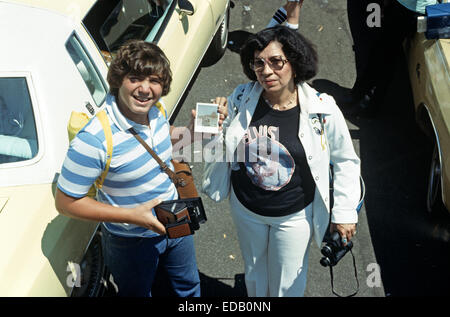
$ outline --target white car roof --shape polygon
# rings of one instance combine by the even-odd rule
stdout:
[[[92,49],[93,44],[89,44],[90,38],[85,32],[81,24],[74,22],[71,18],[49,10],[0,0],[0,38],[3,44],[0,53],[0,77],[26,77],[32,100],[37,124],[40,153],[43,153],[36,166],[32,174],[29,169],[23,168],[16,169],[15,174],[11,174],[14,169],[6,166],[0,167],[0,186],[10,186],[22,184],[34,184],[51,183],[56,171],[60,169],[68,142],[66,128],[71,110],[86,111],[82,91],[88,91],[77,69],[66,48],[66,43],[73,33],[86,45],[92,48],[90,52],[98,53],[98,56],[91,55],[96,61],[102,76],[106,76],[107,69],[98,51]]]
[[[53,11],[59,12],[59,13],[67,16],[76,17],[80,20],[87,14],[91,7],[95,4],[96,0],[1,0],[0,2],[19,3],[28,5],[33,7],[47,9]]]
[[[47,10],[34,8],[0,1],[0,37],[2,40],[3,48],[0,52],[0,72],[17,71],[30,71],[36,68],[46,67],[44,61],[50,61],[49,56],[53,55],[58,56],[55,51],[60,46],[64,47],[65,42],[74,28],[74,24],[71,19]]]

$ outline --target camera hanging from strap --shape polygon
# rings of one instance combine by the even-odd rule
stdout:
[[[357,286],[356,287],[356,291],[353,293],[349,295],[345,296],[338,294],[334,289],[334,283],[333,266],[330,265],[329,267],[330,271],[330,276],[332,291],[333,294],[339,297],[352,297],[356,295],[358,293],[359,289],[359,280],[358,280],[356,264],[355,257],[351,249],[350,252],[352,256],[352,260],[354,269],[354,273],[356,281]]]
[[[339,297],[350,297],[354,296],[358,293],[359,289],[359,282],[357,274],[356,262],[355,257],[352,251],[353,245],[352,241],[350,241],[345,245],[343,245],[341,239],[340,235],[337,231],[331,232],[327,228],[327,233],[324,238],[325,245],[321,248],[321,252],[323,256],[320,261],[320,264],[324,267],[329,267],[330,271],[330,276],[331,286],[333,294]],[[343,296],[334,291],[334,281],[333,266],[337,265],[339,262],[349,251],[352,256],[352,261],[354,269],[354,274],[356,281],[356,291],[348,296]]]

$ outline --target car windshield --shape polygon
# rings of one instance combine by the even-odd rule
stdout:
[[[99,0],[82,21],[102,51],[115,52],[122,44],[131,39],[140,39],[152,42],[161,25],[169,10],[171,3],[175,0],[127,0],[123,1],[111,0]]]
[[[26,80],[24,77],[5,77],[0,79],[0,164],[5,163],[16,162],[30,159],[37,155],[38,150],[36,127],[33,110]]]

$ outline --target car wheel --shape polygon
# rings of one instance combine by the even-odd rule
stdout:
[[[103,284],[105,272],[105,268],[102,251],[101,232],[97,231],[92,240],[80,265],[81,277],[80,287],[74,287],[71,297],[95,297],[100,296],[104,288]]]
[[[426,203],[427,212],[432,213],[442,208],[443,204],[441,196],[441,166],[438,147],[435,143],[431,160],[429,173],[428,180],[427,192]]]
[[[230,8],[228,7],[226,11],[222,22],[216,33],[213,38],[207,51],[202,62],[202,66],[210,66],[216,63],[225,53],[228,41],[229,19]]]

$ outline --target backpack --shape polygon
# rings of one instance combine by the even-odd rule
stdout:
[[[102,111],[97,112],[96,116],[99,120],[102,126],[105,136],[107,146],[107,159],[106,163],[105,168],[102,173],[88,191],[87,196],[93,198],[96,196],[97,190],[102,188],[103,183],[109,170],[113,150],[112,133],[109,121],[105,110],[100,110]],[[91,120],[86,113],[80,112],[72,111],[68,124],[67,129],[68,130],[69,142],[73,140],[79,131]]]
[[[88,191],[87,196],[92,198],[96,197],[97,190],[102,188],[103,183],[109,170],[110,165],[112,157],[113,147],[112,133],[110,124],[105,110],[102,110],[98,112],[97,111],[96,116],[99,120],[102,126],[105,136],[107,151],[107,159],[106,163],[105,168],[102,173]],[[91,119],[87,114],[82,112],[72,111],[68,124],[67,129],[68,130],[69,142],[73,140],[79,131],[86,126],[86,125]],[[165,118],[167,117],[165,110],[161,102],[158,101],[155,105]]]

